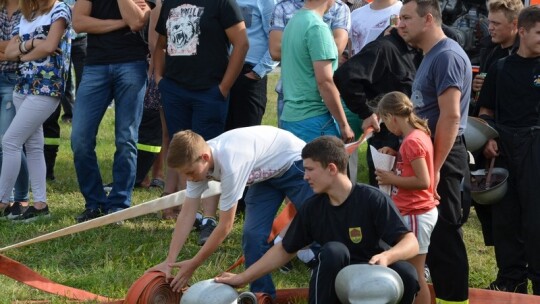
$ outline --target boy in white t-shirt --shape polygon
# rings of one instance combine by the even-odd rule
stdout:
[[[350,36],[352,48],[352,52],[351,56],[359,52],[367,44],[373,41],[389,26],[392,15],[398,16],[403,3],[398,0],[375,0],[367,5],[361,7],[355,10],[351,14],[351,27]]]
[[[170,167],[185,175],[187,179],[186,198],[177,220],[167,258],[161,263],[150,269],[164,272],[167,277],[172,277],[170,268],[175,267],[180,269],[170,284],[174,291],[180,291],[182,287],[186,286],[193,273],[220,245],[232,229],[238,200],[242,197],[245,185],[249,186],[245,199],[246,205],[242,244],[247,267],[256,262],[271,247],[267,242],[275,216],[286,195],[298,207],[314,193],[303,178],[304,174],[301,152],[306,143],[287,131],[269,126],[250,127],[234,129],[206,142],[201,136],[189,130],[176,133],[170,143],[167,161]],[[207,189],[209,180],[220,180],[222,189],[219,204],[219,223],[204,245],[193,258],[176,263],[176,259],[182,248],[192,228],[202,193]],[[263,292],[275,297],[275,289],[270,276],[267,275],[251,283],[251,292]]]

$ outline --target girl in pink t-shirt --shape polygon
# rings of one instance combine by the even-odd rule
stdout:
[[[393,155],[397,157],[395,172],[390,171],[376,170],[376,177],[380,185],[392,185],[392,198],[400,212],[404,221],[417,237],[419,244],[419,254],[410,260],[417,270],[419,282],[421,288],[415,300],[415,304],[430,303],[430,293],[424,275],[424,267],[431,234],[436,223],[438,215],[437,209],[438,201],[434,198],[433,146],[427,121],[419,118],[413,111],[413,104],[407,96],[400,92],[392,92],[385,95],[378,104],[376,112],[392,133],[403,138],[399,153],[388,147],[380,148],[380,152]]]

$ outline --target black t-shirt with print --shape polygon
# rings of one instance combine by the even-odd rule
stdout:
[[[512,54],[504,59],[504,65],[502,68],[503,74],[498,69],[498,61],[491,65],[483,84],[477,106],[496,111],[496,118],[497,122],[507,127],[518,128],[535,126],[539,126],[540,108],[540,57],[532,58],[524,58],[516,54]]]
[[[227,67],[229,58],[229,49],[230,43],[224,30],[244,20],[241,11],[234,0],[169,0],[164,2],[156,27],[156,31],[167,38],[167,45],[164,76],[168,77],[186,89],[195,90],[207,89],[220,83]]]
[[[88,34],[87,54],[85,64],[93,65],[96,64],[108,64],[121,63],[142,60],[146,60],[148,52],[148,46],[143,37],[143,31],[133,32],[127,26],[121,29],[102,34]],[[92,6],[90,16],[95,18],[104,20],[109,19],[122,19],[119,7],[117,1],[113,0],[91,0]]]
[[[307,200],[298,211],[289,228],[282,242],[284,249],[290,253],[296,252],[315,241],[323,246],[326,242],[336,241],[345,244],[350,251],[352,263],[364,263],[369,261],[372,256],[383,251],[380,240],[390,245],[395,245],[401,236],[409,232],[402,220],[390,197],[371,186],[357,183],[349,196],[340,206],[331,206],[328,195],[324,194],[316,195]]]

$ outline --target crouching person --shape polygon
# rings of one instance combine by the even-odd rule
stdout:
[[[182,131],[175,134],[170,144],[167,159],[168,166],[185,175],[187,179],[186,198],[178,217],[167,257],[163,262],[149,270],[164,272],[168,278],[172,278],[171,272],[172,266],[179,269],[171,283],[173,291],[179,291],[186,286],[194,271],[216,250],[232,229],[238,200],[242,197],[245,186],[249,186],[245,199],[246,205],[242,244],[247,268],[262,257],[270,247],[267,241],[270,234],[274,218],[285,197],[289,198],[297,208],[314,193],[303,178],[303,167],[301,152],[306,143],[289,132],[270,126],[254,126],[230,130],[207,142],[199,135],[191,131]],[[175,264],[175,262],[192,228],[200,202],[201,195],[208,187],[208,180],[221,181],[221,194],[219,202],[219,221],[215,229],[196,255]],[[251,292],[263,292],[275,297],[275,288],[269,274],[251,282]]]
[[[416,271],[412,265],[404,261],[418,254],[418,243],[415,237],[406,227],[389,197],[372,186],[351,183],[346,173],[348,158],[343,142],[336,137],[322,136],[307,144],[302,151],[302,155],[305,172],[304,177],[316,194],[304,203],[293,220],[282,242],[274,246],[258,261],[244,272],[237,275],[226,273],[219,276],[215,281],[235,286],[241,286],[258,278],[281,266],[295,256],[295,252],[315,241],[323,246],[318,256],[318,265],[313,270],[309,287],[309,303],[339,303],[334,285],[336,276],[341,269],[351,264],[370,263],[389,267],[399,274],[404,284],[404,292],[401,303],[412,303],[419,288]],[[382,247],[380,240],[391,246],[387,251]]]

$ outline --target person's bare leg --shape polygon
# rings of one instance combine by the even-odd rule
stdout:
[[[169,143],[169,138],[162,107],[160,109],[160,113],[162,132],[162,143],[160,152],[154,162],[152,169],[152,177],[155,179],[165,180],[165,172],[164,168],[166,160],[165,157],[167,155]]]
[[[431,298],[430,291],[425,278],[424,269],[426,257],[426,254],[420,254],[409,260],[409,262],[414,266],[417,271],[418,277],[418,282],[420,286],[420,290],[417,295],[415,299],[414,304],[427,304],[431,303]]]

